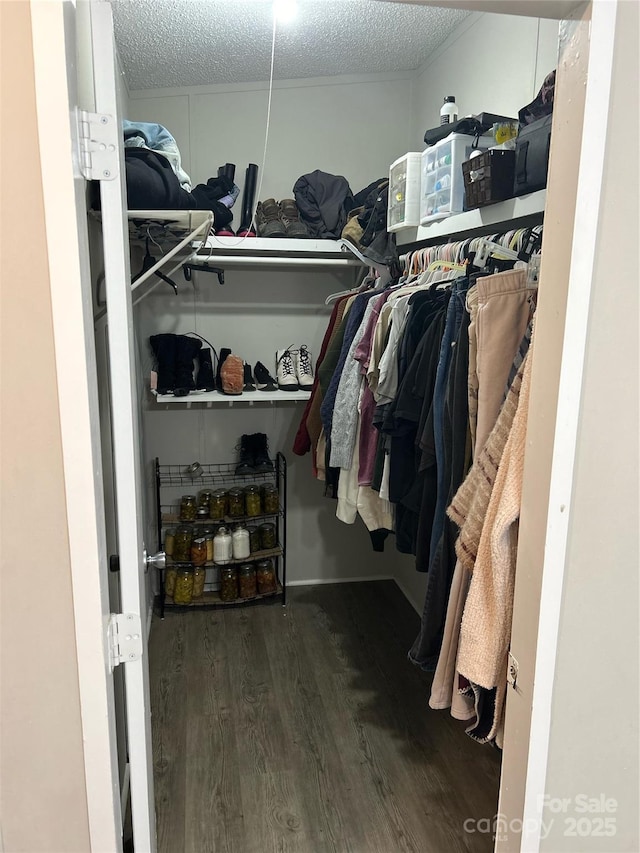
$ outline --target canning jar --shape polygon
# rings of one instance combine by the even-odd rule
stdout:
[[[203,489],[198,492],[198,499],[197,497],[198,506],[205,506],[208,508],[210,503],[211,497],[213,493],[211,489]]]
[[[277,514],[279,511],[279,495],[275,484],[267,482],[263,484],[261,491],[262,493],[263,510],[265,514]]]
[[[192,540],[190,555],[190,560],[194,566],[203,566],[207,559],[206,542],[206,538],[200,537]]]
[[[192,527],[189,525],[180,525],[176,530],[174,540],[174,552],[173,557],[176,562],[188,562],[190,558],[190,553],[192,541]]]
[[[193,594],[194,576],[193,569],[189,566],[182,566],[177,568],[177,572],[173,599],[175,604],[190,604]]]
[[[259,528],[254,525],[249,525],[247,528],[250,538],[250,553],[254,553],[260,550],[260,537]]]
[[[232,558],[232,538],[228,528],[221,526],[215,536],[213,541],[214,551],[214,562],[220,564],[228,563]]]
[[[209,509],[208,505],[198,505],[196,512],[196,521],[201,522],[209,520]]]
[[[244,564],[239,567],[238,577],[239,598],[244,599],[255,597],[257,590],[256,572],[254,564]]]
[[[194,566],[193,573],[193,584],[192,597],[195,599],[203,596],[206,576],[206,570],[204,566]]]
[[[233,488],[228,491],[228,513],[230,517],[242,517],[244,514],[244,494],[242,488]]]
[[[221,571],[221,576],[220,599],[223,601],[231,601],[238,598],[238,582],[237,569],[233,566],[224,566]]]
[[[275,524],[267,522],[260,525],[259,529],[261,550],[269,550],[277,547],[277,543],[276,528]]]
[[[269,559],[265,559],[258,562],[256,567],[257,583],[257,589],[259,594],[263,595],[272,593],[276,591],[276,576],[274,568],[273,561]]]
[[[260,491],[258,485],[249,485],[244,488],[245,496],[246,515],[250,517],[260,516],[261,512],[261,506]]]
[[[232,552],[234,560],[240,560],[247,559],[250,555],[251,551],[250,546],[250,537],[249,532],[245,526],[237,525],[232,534]]]
[[[216,489],[211,494],[209,502],[209,510],[211,518],[217,520],[223,520],[227,514],[228,510],[228,495],[225,489]]]
[[[172,557],[174,553],[175,539],[175,528],[169,528],[165,530],[164,539],[164,551],[167,556]]]
[[[195,520],[196,516],[196,497],[193,495],[183,495],[181,499],[180,508],[180,513],[179,515],[180,521],[191,522]]]
[[[175,566],[172,565],[166,568],[164,578],[164,586],[166,595],[172,597],[174,596],[176,579],[177,572]]]
[[[199,536],[205,539],[206,547],[206,562],[213,562],[213,541],[215,533],[214,527],[210,525],[206,525],[201,527],[198,532]]]

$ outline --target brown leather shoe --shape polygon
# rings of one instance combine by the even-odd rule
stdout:
[[[283,199],[280,203],[281,218],[286,230],[286,236],[290,238],[308,238],[309,234],[306,225],[300,220],[300,214],[294,199]]]
[[[258,237],[286,237],[286,232],[285,226],[281,218],[280,208],[277,201],[272,198],[258,203],[256,214],[256,221]]]

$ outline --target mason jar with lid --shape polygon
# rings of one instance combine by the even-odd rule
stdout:
[[[194,576],[193,569],[187,565],[177,567],[174,595],[173,596],[174,604],[187,604],[191,603],[193,595]]]
[[[244,516],[244,494],[241,488],[234,487],[228,491],[228,513],[230,517],[235,518]]]
[[[202,505],[197,507],[196,514],[196,522],[205,522],[209,520],[209,510],[208,505]]]
[[[195,495],[183,495],[181,499],[180,508],[180,513],[179,515],[180,521],[187,522],[193,522],[196,517],[197,507]]]
[[[228,512],[228,495],[226,489],[217,489],[213,491],[212,490],[209,502],[209,510],[211,518],[217,520],[223,520]]]
[[[190,555],[190,560],[194,566],[203,566],[207,559],[206,544],[206,539],[203,537],[199,537],[192,540]]]
[[[164,575],[164,582],[165,594],[170,597],[174,596],[177,571],[175,565],[171,565],[166,568]]]
[[[277,584],[275,571],[272,559],[265,559],[258,562],[256,567],[257,585],[258,593],[262,595],[269,594],[275,592],[277,588]]]
[[[249,525],[247,528],[250,538],[250,554],[260,551],[260,537],[259,528],[255,525]]]
[[[257,589],[256,570],[254,564],[242,564],[238,571],[238,584],[239,598],[244,599],[255,597],[257,593]]]
[[[246,515],[250,517],[255,517],[260,515],[262,511],[260,495],[260,488],[256,485],[249,485],[244,488]]]
[[[189,525],[180,525],[176,530],[174,540],[174,552],[173,557],[176,562],[188,562],[190,558],[190,553],[192,541],[192,527]]]
[[[208,509],[210,502],[213,491],[210,489],[203,489],[198,492],[198,499],[197,497],[198,506],[206,506]]]
[[[235,566],[224,566],[221,571],[221,576],[220,599],[223,601],[232,601],[238,599],[238,574]]]
[[[279,511],[279,495],[278,490],[274,483],[269,482],[265,482],[261,488],[263,507],[264,514],[277,514]]]
[[[242,525],[237,525],[233,531],[232,536],[232,551],[234,560],[240,560],[247,559],[250,555],[251,551],[250,546],[250,537],[248,529]]]
[[[277,547],[277,541],[276,528],[275,524],[267,522],[260,525],[259,530],[261,550],[270,550]]]
[[[174,553],[175,541],[175,535],[176,531],[174,527],[165,529],[164,540],[164,548],[165,554],[169,557],[173,557]]]
[[[221,526],[215,536],[213,541],[214,551],[214,562],[218,564],[229,563],[232,559],[232,538],[228,528]]]
[[[192,596],[194,599],[202,597],[204,591],[206,575],[206,570],[204,566],[194,566],[193,573],[193,585]]]
[[[215,533],[215,528],[211,525],[203,525],[198,531],[199,536],[205,539],[206,547],[206,562],[213,562],[213,541]]]

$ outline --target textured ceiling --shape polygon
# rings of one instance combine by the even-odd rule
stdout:
[[[269,75],[272,31],[271,0],[112,0],[116,40],[130,90],[267,80]],[[298,0],[298,14],[292,22],[278,25],[275,66],[275,79],[315,77],[341,74],[368,73],[416,69],[468,13],[425,6],[404,5],[378,0]]]

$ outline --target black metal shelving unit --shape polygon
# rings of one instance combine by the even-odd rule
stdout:
[[[259,523],[268,519],[275,519],[277,535],[277,547],[266,551],[255,552],[245,559],[223,564],[212,562],[205,563],[205,568],[219,568],[225,565],[255,562],[268,557],[274,561],[277,581],[276,591],[267,595],[260,595],[250,598],[222,601],[216,590],[205,590],[203,596],[189,604],[175,605],[165,592],[165,569],[159,569],[160,590],[157,597],[160,615],[164,619],[165,609],[185,610],[207,608],[211,609],[246,606],[281,599],[282,605],[286,605],[287,465],[285,456],[279,452],[275,456],[273,472],[237,476],[235,472],[236,463],[200,463],[197,475],[189,472],[189,464],[161,464],[159,458],[155,460],[157,533],[158,537],[158,550],[163,550],[165,528],[182,523],[179,518],[179,491],[193,493],[206,488],[230,488],[270,482],[275,484],[278,490],[280,505],[277,513],[264,513],[258,516],[229,517],[191,522],[194,528],[212,524]]]

